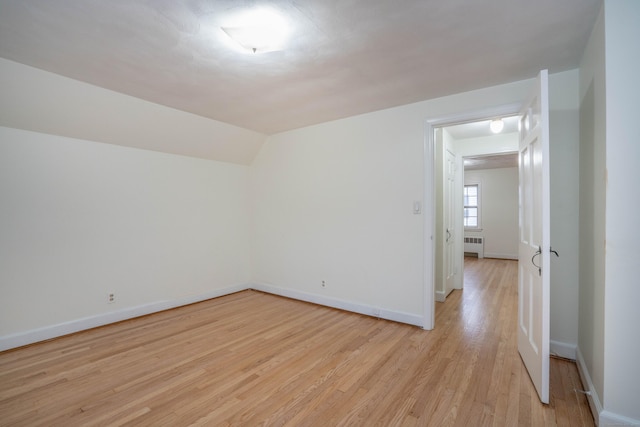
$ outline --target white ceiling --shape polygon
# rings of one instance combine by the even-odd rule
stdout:
[[[534,77],[540,69],[548,68],[551,73],[576,68],[602,0],[400,0],[281,0],[261,2],[249,0],[0,0],[0,57],[209,118],[268,134],[418,101]],[[231,49],[220,27],[229,25],[236,14],[248,7],[267,4],[293,22],[293,35],[284,51],[247,56]]]

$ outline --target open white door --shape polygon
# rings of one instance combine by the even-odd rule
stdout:
[[[457,271],[456,264],[457,259],[456,254],[456,247],[455,243],[457,238],[456,227],[456,217],[459,212],[456,209],[457,206],[455,197],[456,195],[456,155],[449,150],[445,148],[444,181],[444,222],[445,234],[444,239],[445,243],[444,254],[444,297],[448,296],[454,288]]]
[[[520,122],[519,163],[520,185],[519,191],[520,209],[518,296],[518,350],[542,402],[549,403],[549,345],[550,299],[550,188],[549,180],[548,72],[544,70],[539,73],[537,88],[524,105],[519,118]]]

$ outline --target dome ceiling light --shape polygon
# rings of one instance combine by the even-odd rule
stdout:
[[[495,134],[501,133],[504,128],[504,123],[502,119],[498,118],[499,119],[495,119],[490,122],[490,130]]]
[[[226,26],[221,27],[225,34],[231,39],[246,53],[264,53],[278,51],[284,49],[290,30],[287,20],[277,13],[272,10],[266,9],[258,9],[246,12],[240,15]]]

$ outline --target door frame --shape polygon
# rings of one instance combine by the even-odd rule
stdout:
[[[435,235],[436,229],[435,224],[436,214],[435,197],[436,193],[435,184],[435,149],[434,128],[443,127],[478,121],[501,116],[518,115],[523,103],[513,103],[498,106],[456,113],[426,120],[425,127],[423,179],[424,185],[423,246],[424,250],[423,273],[423,315],[422,328],[429,331],[435,327]]]

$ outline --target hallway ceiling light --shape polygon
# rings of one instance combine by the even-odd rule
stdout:
[[[504,123],[502,119],[495,119],[490,122],[490,130],[495,134],[501,133],[504,128]]]
[[[282,50],[290,31],[289,26],[285,19],[274,11],[266,9],[259,9],[247,12],[239,16],[229,25],[221,28],[226,34],[242,48],[244,52],[255,53],[264,53]]]

